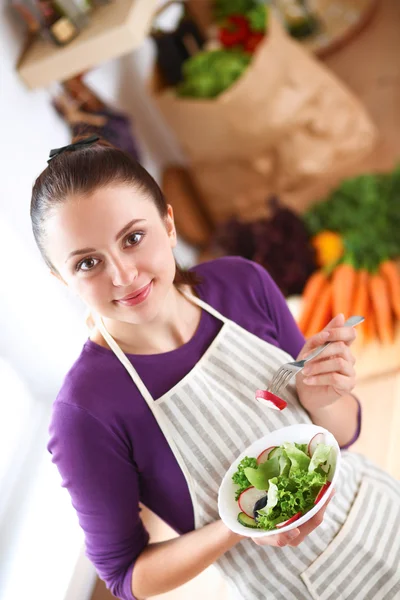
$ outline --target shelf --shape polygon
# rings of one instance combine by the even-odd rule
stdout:
[[[73,42],[63,47],[58,47],[42,39],[35,39],[24,53],[18,66],[18,72],[25,83],[31,89],[46,86],[54,82],[63,81],[94,67],[101,63],[128,53],[140,45],[150,29],[154,13],[157,6],[157,0],[115,0],[111,4],[97,8],[92,12],[90,24],[78,36]]]

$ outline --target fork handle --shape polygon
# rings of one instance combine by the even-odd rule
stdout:
[[[309,356],[304,359],[304,364],[308,362],[319,355],[324,349],[332,343],[332,341],[328,341],[315,349]],[[361,316],[353,316],[346,320],[343,326],[349,327],[353,327],[363,322],[365,318]]]

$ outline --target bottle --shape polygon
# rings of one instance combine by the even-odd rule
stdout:
[[[55,2],[51,2],[50,0],[35,0],[35,3],[41,13],[43,26],[45,31],[56,44],[62,46],[67,44],[73,40],[78,35],[79,31],[78,27],[73,23],[69,17],[62,12]]]
[[[80,29],[81,29],[87,26],[89,22],[89,18],[88,14],[90,10],[90,5],[87,1],[73,0],[57,0],[57,4],[66,16]]]

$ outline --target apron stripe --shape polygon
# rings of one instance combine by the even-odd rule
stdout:
[[[271,362],[267,365],[265,363],[265,349],[254,347],[244,346],[239,336],[227,335],[219,347],[217,347],[218,352],[224,354],[227,350],[233,358],[239,362],[243,361],[243,354],[246,358],[246,362],[250,361],[253,369],[257,366],[257,370],[262,372],[262,376],[268,381],[272,378],[276,370],[282,363],[278,360]]]
[[[254,548],[248,546],[253,543],[248,541],[243,543],[243,547],[244,551],[239,553],[237,548],[233,549],[235,554],[242,563],[242,573],[247,575],[248,580],[254,574],[253,580],[255,580],[260,591],[259,599],[265,598],[265,583],[268,582],[268,587],[274,595],[274,598],[278,598],[284,600],[297,600],[297,598],[288,588],[281,576],[276,577],[276,571],[273,566],[273,560],[266,561],[262,559],[261,551],[266,549],[254,545]],[[273,552],[274,548],[269,546],[268,550]]]
[[[353,554],[355,545],[358,549],[360,542],[363,546],[364,533],[369,530],[369,526],[373,520],[373,516],[376,509],[374,496],[372,487],[368,487],[370,494],[366,505],[362,506],[363,514],[357,513],[360,518],[356,521],[353,535],[345,537],[342,543],[335,549],[335,554],[330,561],[326,561],[319,569],[315,582],[323,576],[326,569],[332,571],[332,580],[342,581],[352,577],[351,560],[351,555]],[[317,589],[317,594],[321,595],[324,590],[325,583],[323,581]],[[337,587],[335,586],[335,594]]]
[[[234,447],[235,457],[239,455],[243,448],[248,446],[252,443],[250,438],[243,438],[243,433],[235,420],[230,413],[228,405],[226,411],[223,402],[214,403],[214,395],[209,385],[203,387],[204,393],[208,392],[207,397],[203,399],[197,390],[203,389],[197,377],[193,377],[193,386],[198,394],[198,408],[204,414],[208,412],[208,417],[212,426],[219,437],[227,435],[230,441],[231,447]],[[213,414],[209,409],[211,403],[212,404]]]
[[[204,465],[201,464],[201,456],[197,448],[192,447],[191,439],[184,430],[179,430],[179,435],[185,442],[187,447],[186,450],[186,455],[183,457],[191,472],[196,474],[196,476],[200,479],[201,485],[205,488],[209,488],[214,489],[217,484],[218,487],[220,479],[217,474],[215,481],[212,476],[209,474]],[[174,421],[174,413],[166,406],[162,408],[170,420],[170,429],[177,431]]]
[[[241,328],[234,327],[227,331],[229,332],[225,338],[232,342],[232,346],[237,347],[243,350],[242,354],[253,357],[255,361],[259,361],[260,367],[274,373],[276,369],[284,363],[292,360],[292,357],[287,353],[271,344],[268,344],[268,349],[266,349],[264,340],[252,335],[243,337]],[[268,365],[265,365],[265,361],[262,361],[262,357],[266,355],[266,352],[269,356]]]
[[[223,379],[216,374],[211,372],[211,374],[214,378],[216,392],[220,394],[224,394],[225,398],[232,404],[231,410],[236,412],[238,423],[248,430],[248,434],[252,440],[260,438],[264,435],[264,431],[261,428],[262,422],[254,411],[254,407],[246,404],[246,400],[243,394],[239,394],[235,388],[231,386]],[[238,407],[232,402],[232,396],[235,392],[242,404],[242,406]],[[206,367],[206,371],[209,375],[211,371]]]
[[[394,508],[390,513],[384,512],[383,514],[388,515],[388,525],[386,532],[378,531],[382,536],[379,544],[374,550],[374,554],[381,564],[376,569],[371,584],[376,580],[370,592],[371,598],[377,598],[381,593],[384,598],[384,587],[388,590],[396,583],[400,583],[400,569],[399,565],[400,555],[400,544],[397,548],[397,551],[393,552],[393,546],[398,535],[398,531],[395,525],[400,517],[400,511]],[[348,589],[353,593],[355,598],[361,599],[365,598],[365,590],[366,576],[370,567],[368,563],[367,556],[360,563],[363,567],[363,571],[359,573],[359,581],[356,587]],[[387,507],[390,512],[390,505],[387,501]],[[391,560],[391,566],[386,562]],[[382,507],[382,512],[386,508]],[[375,596],[372,595],[375,590]]]
[[[255,431],[250,426],[246,419],[245,421],[241,414],[237,409],[236,403],[232,403],[232,399],[231,394],[227,393],[226,389],[220,385],[215,376],[210,377],[208,373],[205,373],[207,383],[214,396],[218,395],[218,410],[231,425],[235,430],[237,434],[241,431],[243,436],[240,452],[251,444],[254,439]],[[262,434],[260,429],[260,438]]]
[[[235,458],[235,453],[229,444],[229,440],[224,432],[222,437],[218,437],[218,432],[211,427],[211,411],[201,414],[196,404],[196,398],[195,391],[192,386],[191,390],[186,386],[182,388],[181,397],[175,396],[174,398],[175,402],[171,402],[171,409],[176,411],[176,417],[180,413],[182,417],[187,433],[191,433],[192,441],[196,443],[208,459],[207,471],[216,474],[222,479],[226,471],[226,463],[231,464]],[[193,426],[193,417],[196,421],[196,427]]]
[[[224,555],[221,562],[223,565],[225,561],[229,563],[234,574],[233,576],[239,592],[242,599],[251,598],[261,599],[263,591],[262,582],[257,577],[253,577],[254,565],[252,565],[247,554],[239,551],[236,547]],[[272,584],[271,589],[276,589]],[[239,573],[241,576],[237,577]],[[264,586],[264,593],[265,591],[265,584]]]

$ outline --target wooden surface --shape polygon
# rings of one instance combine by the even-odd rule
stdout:
[[[150,28],[157,0],[115,0],[111,3],[95,9],[91,15],[89,25],[77,37],[74,41],[63,47],[58,47],[43,39],[36,39],[25,52],[18,65],[18,71],[23,80],[29,88],[43,87],[57,81],[63,81],[96,66],[102,62],[121,56],[131,51],[141,44]]]
[[[360,382],[356,387],[355,392],[361,401],[363,409],[363,419],[361,436],[351,450],[369,457],[374,462],[387,471],[396,479],[400,479],[400,370],[389,375]]]
[[[383,345],[377,340],[364,347],[354,347],[354,353],[356,360],[358,380],[363,381],[374,378],[383,376],[400,370],[400,323],[398,325],[394,344],[388,345]]]

